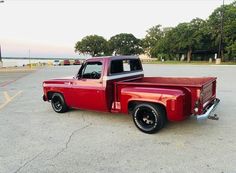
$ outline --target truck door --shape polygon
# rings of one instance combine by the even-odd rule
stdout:
[[[78,80],[75,81],[72,86],[73,98],[73,107],[84,109],[93,110],[103,111],[107,111],[107,109],[105,101],[105,87],[103,87],[102,80],[103,65],[102,60],[100,61],[90,61],[83,65],[82,68],[79,73]]]

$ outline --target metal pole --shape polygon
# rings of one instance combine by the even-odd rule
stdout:
[[[223,3],[221,13],[221,19],[220,34],[219,48],[218,53],[218,58],[221,58],[222,62],[224,60],[223,45],[223,35],[224,21],[224,0],[223,1]]]
[[[2,62],[1,49],[1,44],[0,47],[0,62]]]
[[[3,66],[2,56],[1,51],[1,44],[0,47],[0,68],[4,67]]]
[[[2,62],[1,49],[1,44],[0,46],[0,67],[2,67]],[[4,0],[0,0],[0,3],[4,3]]]

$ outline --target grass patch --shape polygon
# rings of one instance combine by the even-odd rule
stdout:
[[[156,61],[141,62],[144,64],[161,64],[166,65],[164,64],[169,65],[216,65],[215,62],[214,60],[212,63],[210,63],[207,61],[192,61],[189,63],[186,61],[167,61],[161,62],[163,61],[154,60]],[[236,64],[235,60],[234,62],[221,62],[220,66],[221,65],[236,65]]]

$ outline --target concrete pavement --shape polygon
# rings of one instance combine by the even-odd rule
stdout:
[[[236,66],[199,66],[177,65],[144,65],[145,76],[218,76],[217,92],[221,102],[217,110],[220,120],[216,121],[209,120],[201,122],[197,122],[193,116],[184,122],[168,123],[166,127],[158,133],[151,135],[144,134],[137,129],[133,123],[131,116],[119,114],[102,113],[78,110],[72,110],[64,114],[58,114],[53,111],[50,104],[42,101],[42,81],[50,78],[74,75],[78,70],[79,66],[57,67],[45,68],[29,74],[11,83],[0,87],[0,106],[8,99],[10,99],[9,103],[0,109],[0,173],[19,172],[23,173],[30,172],[113,172],[121,173],[122,172],[141,172],[186,173],[193,172],[232,173],[236,172],[236,127],[235,123],[236,119],[235,113],[236,109],[236,82],[233,74],[236,74]]]

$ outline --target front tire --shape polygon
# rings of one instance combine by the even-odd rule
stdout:
[[[58,113],[63,113],[67,111],[68,109],[68,108],[64,99],[63,95],[59,93],[54,93],[52,96],[51,103],[53,110]]]
[[[133,120],[135,124],[138,129],[145,133],[151,134],[156,132],[162,128],[163,128],[166,122],[166,115],[165,110],[163,107],[150,103],[141,103],[143,104],[139,104],[134,108],[133,115]]]

